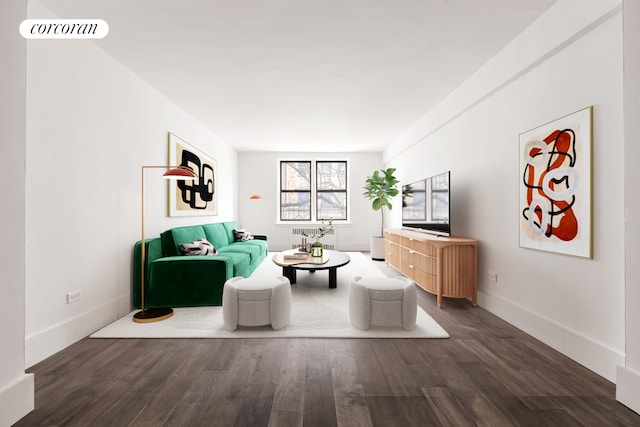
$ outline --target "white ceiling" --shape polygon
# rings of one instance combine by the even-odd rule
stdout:
[[[111,28],[108,36],[97,44],[209,128],[214,133],[241,151],[380,151],[397,138],[553,4],[555,0],[135,0],[39,0],[60,18],[93,18],[106,20]]]

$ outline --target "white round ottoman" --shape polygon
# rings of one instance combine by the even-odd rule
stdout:
[[[391,278],[385,277],[368,277],[364,278],[357,276],[350,283],[349,300],[349,314],[351,324],[358,329],[367,330],[371,325],[380,326],[399,326],[408,331],[415,329],[417,312],[417,297],[415,284],[412,280],[402,277]]]
[[[224,325],[225,329],[232,331],[236,330],[238,326],[258,326],[271,325],[274,330],[278,330],[287,326],[290,320],[291,302],[291,292],[289,280],[283,276],[272,278],[265,277],[251,278],[235,277],[226,281],[223,290],[222,304]]]

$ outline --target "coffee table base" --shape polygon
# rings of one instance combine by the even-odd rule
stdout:
[[[311,273],[321,270],[328,270],[328,288],[337,288],[337,269],[349,263],[350,259],[348,255],[339,251],[329,250],[325,250],[322,258],[322,262],[293,262],[283,259],[285,255],[295,252],[296,248],[273,255],[272,259],[276,265],[282,267],[282,274],[289,279],[291,284],[296,284],[297,276],[296,270],[305,270]]]
[[[288,278],[291,284],[295,284],[297,280],[297,270],[291,266],[283,266],[282,269],[284,277]],[[329,277],[329,288],[337,288],[337,267],[333,267],[328,269]],[[313,273],[317,270],[309,270],[310,273]]]

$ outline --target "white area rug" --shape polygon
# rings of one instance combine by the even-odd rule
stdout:
[[[273,331],[270,326],[258,327],[239,327],[236,331],[230,332],[223,328],[222,307],[218,306],[212,307],[175,308],[172,318],[152,323],[135,323],[132,319],[133,312],[121,318],[91,335],[91,338],[282,338],[305,337],[344,338],[449,338],[448,333],[424,311],[418,307],[416,328],[412,331],[405,331],[400,328],[373,327],[365,332],[351,326],[348,314],[348,297],[350,280],[355,276],[385,276],[362,252],[349,253],[352,262],[337,270],[338,284],[336,289],[328,289],[328,271],[318,271],[314,273],[303,271],[297,271],[297,284],[292,285],[292,308],[290,324],[284,330]],[[282,269],[273,263],[270,254],[251,276],[278,276],[282,274]]]

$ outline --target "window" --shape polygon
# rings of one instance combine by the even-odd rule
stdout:
[[[311,221],[311,161],[282,161],[280,169],[280,221]]]
[[[347,165],[346,161],[316,161],[316,220],[328,219],[347,220]]]
[[[330,219],[337,220],[347,220],[348,193],[347,188],[347,161],[324,161],[305,160],[301,161],[280,161],[280,221],[318,221]]]

